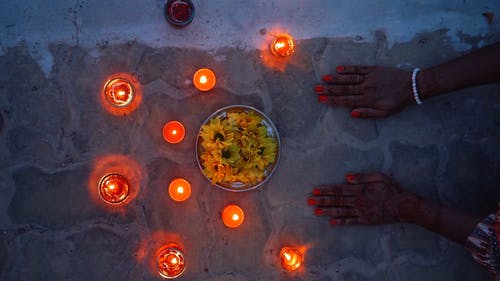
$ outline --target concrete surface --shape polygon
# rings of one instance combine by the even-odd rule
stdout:
[[[499,85],[482,86],[435,98],[384,120],[353,120],[346,109],[320,105],[311,90],[325,73],[344,63],[379,64],[405,68],[430,66],[455,57],[461,53],[500,40],[498,19],[489,25],[481,13],[488,11],[500,15],[500,3],[493,1],[369,1],[209,1],[196,2],[196,18],[187,29],[172,29],[161,17],[161,1],[68,1],[0,2],[0,230],[0,280],[161,280],[149,264],[152,253],[166,240],[175,240],[185,248],[188,268],[180,280],[233,281],[305,280],[310,281],[366,280],[489,280],[488,276],[460,246],[414,225],[390,225],[378,227],[331,227],[325,218],[315,217],[305,200],[314,185],[341,182],[346,172],[379,170],[391,174],[408,189],[460,210],[484,215],[493,211],[499,199]],[[256,191],[236,195],[210,186],[199,171],[194,156],[194,139],[203,120],[216,109],[231,104],[249,104],[266,112],[276,124],[282,139],[282,157],[277,171],[268,183]],[[126,207],[110,208],[95,199],[96,170],[107,161],[134,167],[136,198]],[[114,116],[105,111],[98,96],[106,77],[119,71],[136,74],[144,95],[138,110],[126,116]],[[263,48],[275,30],[287,30],[299,39],[296,53],[288,59],[276,60]],[[291,274],[281,269],[276,254],[287,243],[307,248],[303,270]],[[189,79],[199,67],[211,67],[219,77],[216,89],[204,95],[194,90]],[[165,189],[173,177],[186,177],[194,187],[191,198],[182,204],[172,202]],[[235,231],[224,227],[219,217],[222,207],[234,201],[246,211],[246,221]],[[162,123],[174,119],[183,122],[188,132],[184,141],[176,145],[165,144],[161,136]]]

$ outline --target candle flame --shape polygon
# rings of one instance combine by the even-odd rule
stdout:
[[[109,187],[109,189],[113,190],[114,188],[115,190],[115,185],[114,184],[110,184]]]
[[[176,135],[177,134],[177,130],[174,129],[172,132],[173,135]]]
[[[175,265],[175,264],[179,263],[178,262],[177,258],[173,257],[171,260],[171,264]]]
[[[201,84],[202,82],[204,84],[208,82],[208,80],[206,76],[204,75],[202,75],[199,80]]]
[[[287,253],[285,251],[284,256],[289,262],[291,260],[291,256]]]
[[[282,42],[278,42],[275,44],[275,48],[278,49],[280,49],[285,47],[285,44]]]
[[[120,96],[124,96],[125,95],[125,91],[122,90],[118,92],[119,97]]]
[[[240,217],[239,216],[238,214],[233,214],[232,217],[233,222],[234,221],[238,221]]]
[[[177,192],[181,194],[184,193],[184,188],[181,186],[180,185],[177,189]]]

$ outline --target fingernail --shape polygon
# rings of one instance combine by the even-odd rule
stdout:
[[[326,103],[328,101],[328,97],[325,95],[319,95],[318,97],[318,101],[321,103]]]
[[[318,188],[314,188],[312,192],[313,195],[317,196],[321,195],[321,190]]]
[[[355,176],[352,174],[347,174],[346,176],[346,180],[350,182],[354,181],[355,180]]]
[[[341,65],[340,65],[336,67],[336,71],[340,73],[341,72],[345,71],[345,66]]]
[[[314,215],[321,216],[323,215],[325,211],[323,209],[319,208],[318,208],[316,209],[315,209],[314,213],[316,214]]]
[[[361,113],[358,111],[351,111],[351,117],[357,118],[361,117]]]
[[[316,205],[316,199],[313,198],[309,198],[307,202],[309,206],[310,205]]]
[[[325,89],[324,86],[320,85],[318,85],[314,87],[314,91],[320,93],[324,92]]]
[[[331,219],[330,222],[331,225],[337,225],[338,223],[338,221],[334,219]]]
[[[332,75],[324,75],[322,78],[323,81],[328,82],[332,82],[333,78]]]

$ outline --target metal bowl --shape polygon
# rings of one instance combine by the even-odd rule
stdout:
[[[278,132],[275,126],[269,117],[259,110],[253,107],[245,105],[233,105],[231,106],[223,107],[210,115],[203,123],[199,130],[196,142],[196,159],[200,170],[207,179],[212,183],[212,179],[205,174],[200,158],[203,148],[201,144],[204,141],[200,135],[201,131],[201,127],[209,122],[214,118],[218,118],[222,119],[227,118],[227,113],[252,112],[262,118],[262,123],[267,129],[268,136],[273,137],[277,142],[277,151],[275,160],[270,164],[267,167],[263,172],[264,176],[261,181],[254,184],[239,182],[216,182],[214,185],[222,189],[234,192],[241,192],[255,189],[263,185],[267,181],[277,168],[280,156],[280,152],[281,146]]]

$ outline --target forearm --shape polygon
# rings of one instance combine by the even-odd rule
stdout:
[[[467,238],[481,218],[468,215],[458,211],[435,203],[421,198],[419,196],[419,203],[413,213],[407,215],[402,219],[407,222],[419,225],[458,243],[464,245],[467,239]]]
[[[434,96],[469,87],[485,84],[500,83],[500,41],[494,44],[480,49],[448,62],[436,66],[424,69],[418,74],[417,81],[417,88],[422,99],[426,99]]]

